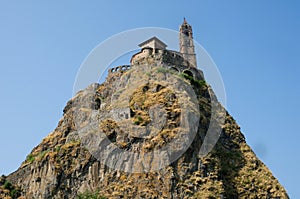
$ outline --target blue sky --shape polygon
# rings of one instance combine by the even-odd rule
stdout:
[[[184,16],[193,27],[194,37],[209,53],[219,68],[225,85],[227,97],[227,109],[240,125],[248,143],[262,160],[285,187],[292,198],[300,198],[300,191],[297,185],[300,177],[298,162],[300,162],[298,142],[300,138],[297,126],[300,122],[299,110],[300,92],[299,88],[300,64],[299,58],[300,46],[300,4],[296,1],[273,1],[269,0],[239,1],[185,1],[77,1],[26,1],[0,1],[0,86],[1,94],[0,113],[1,134],[0,157],[0,174],[7,174],[17,169],[28,153],[48,134],[55,128],[62,115],[63,108],[72,95],[73,84],[80,65],[92,49],[110,36],[129,29],[144,27],[161,27],[177,30]]]

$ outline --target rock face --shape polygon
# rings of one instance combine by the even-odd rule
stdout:
[[[204,81],[202,72],[195,69],[190,73],[181,73],[175,67],[183,67],[180,60],[169,62],[167,57],[161,55],[148,57],[133,64],[129,70],[110,73],[103,84],[94,84],[79,93],[66,104],[63,116],[55,130],[50,134],[36,147],[31,152],[18,170],[7,177],[2,177],[0,181],[0,196],[8,198],[12,197],[35,198],[46,199],[75,198],[81,193],[89,191],[107,198],[226,198],[230,199],[239,198],[288,198],[286,191],[273,176],[269,169],[259,160],[251,149],[246,143],[244,137],[234,119],[218,103],[214,114],[212,112],[213,94],[210,88]],[[212,115],[224,117],[224,123],[218,124],[221,130],[218,141],[206,156],[201,153],[201,148],[213,118]],[[11,195],[10,190],[4,189],[4,182],[10,182],[14,189],[18,189],[17,195]]]

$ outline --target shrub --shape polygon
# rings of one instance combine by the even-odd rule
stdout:
[[[29,161],[27,162],[32,163],[35,159],[35,157],[31,154],[29,154],[26,159],[26,161]]]
[[[142,122],[143,120],[144,119],[140,116],[137,117],[138,121]]]
[[[197,87],[201,87],[206,86],[206,84],[205,80],[197,80],[185,73],[180,73],[179,76],[184,78],[190,81],[191,84]]]
[[[19,190],[15,189],[13,189],[12,191],[11,189],[10,195],[13,199],[17,198],[21,195]]]
[[[49,151],[50,150],[48,150],[40,152],[39,156],[43,159],[45,156]]]
[[[19,197],[20,195],[20,191],[13,186],[9,181],[5,181],[5,184],[4,182],[3,188],[9,190],[9,194],[11,197],[11,198],[15,199]]]
[[[137,116],[136,121],[135,119],[134,124],[138,125],[142,123],[144,121],[142,117],[141,116]]]
[[[157,72],[160,73],[164,73],[164,74],[170,71],[169,70],[169,69],[163,67],[159,67],[158,69],[157,67]]]
[[[8,181],[5,181],[3,188],[5,189],[12,190],[13,188],[12,184]]]
[[[98,192],[93,192],[95,193],[88,191],[86,191],[86,192],[78,194],[77,199],[107,199],[105,198],[106,197],[100,196]]]

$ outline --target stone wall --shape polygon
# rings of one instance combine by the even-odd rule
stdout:
[[[185,73],[192,76],[196,79],[199,80],[204,80],[204,76],[202,71],[195,68],[190,62],[183,58],[182,54],[176,51],[157,49],[148,48],[144,48],[138,53],[132,56],[131,61],[131,65],[120,66],[113,68],[108,71],[111,73],[118,72],[122,72],[130,69],[133,65],[145,63],[161,63],[161,66],[163,66],[169,69],[171,69],[180,73]]]

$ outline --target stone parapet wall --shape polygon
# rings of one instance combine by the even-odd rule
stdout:
[[[204,76],[202,71],[192,66],[187,60],[183,58],[182,54],[180,52],[167,50],[156,49],[146,48],[147,49],[143,49],[138,53],[132,56],[131,61],[131,65],[125,65],[119,66],[109,69],[109,73],[108,77],[109,79],[113,77],[118,76],[122,73],[138,65],[149,64],[149,63],[155,65],[164,67],[168,69],[171,69],[178,72],[179,73],[185,73],[189,75],[198,80],[204,80]]]

